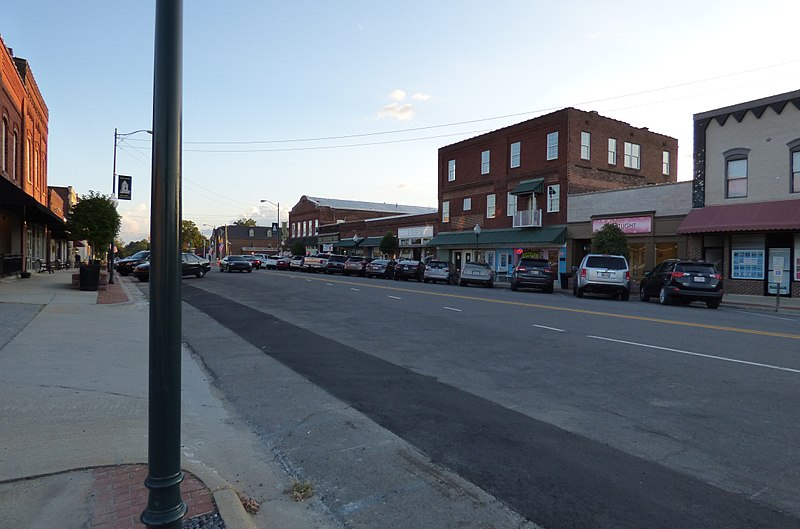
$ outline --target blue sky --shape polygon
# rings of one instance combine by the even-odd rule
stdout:
[[[678,2],[660,3],[632,2],[449,1],[388,3],[369,1],[219,2],[188,0],[184,2],[183,213],[204,230],[250,215],[265,224],[277,220],[276,207],[260,199],[280,203],[282,220],[302,195],[436,206],[436,159],[438,147],[571,105],[679,138],[679,179],[691,179],[692,114],[800,88],[800,59],[797,55],[796,28],[800,7],[794,0]],[[28,60],[49,109],[49,185],[72,185],[80,195],[92,190],[110,194],[115,127],[122,133],[152,128],[154,0],[120,2],[29,0],[5,3],[0,14],[0,35],[15,54]],[[119,205],[124,220],[121,236],[126,242],[149,236],[150,136],[141,132],[120,142],[116,172],[134,176],[133,200]]]

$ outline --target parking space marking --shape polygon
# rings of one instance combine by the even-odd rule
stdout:
[[[443,308],[447,310],[455,311],[458,312],[462,312],[462,309],[453,308],[453,307],[444,306]]]
[[[653,345],[627,341],[597,336],[589,335],[588,337],[594,339],[629,345],[659,350],[692,356],[700,357],[717,360],[754,366],[800,374],[800,370],[796,369],[755,362],[741,360],[730,358],[693,352],[676,349]]]
[[[562,329],[551,327],[545,326],[543,325],[533,324],[533,327],[535,327],[543,329],[550,330],[558,332],[566,332]]]
[[[396,296],[389,295],[386,297],[392,298],[390,299],[395,299],[399,300],[403,298]]]
[[[762,317],[772,319],[776,319],[780,320],[796,322],[798,319],[781,317],[764,314],[758,313],[739,310],[732,310],[732,312]]]
[[[360,289],[356,288],[352,288],[351,286],[350,290],[353,291],[360,291]]]

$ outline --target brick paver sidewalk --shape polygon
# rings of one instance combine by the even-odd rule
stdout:
[[[129,301],[128,297],[120,283],[121,279],[115,279],[115,283],[106,285],[105,290],[98,290],[97,304],[108,304],[121,303]]]

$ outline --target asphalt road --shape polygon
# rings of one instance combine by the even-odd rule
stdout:
[[[755,311],[660,306],[654,303],[495,290],[258,270],[251,274],[210,274],[202,280],[184,280],[184,300],[237,335],[421,451],[433,461],[493,495],[527,519],[549,528],[594,527],[800,527],[800,503],[794,493],[800,486],[795,457],[800,441],[797,420],[800,370],[798,318],[773,316]],[[268,406],[270,397],[248,374],[215,372],[213,357],[206,360],[233,404],[268,432],[268,418],[247,410],[255,406]],[[324,464],[304,468],[324,482]]]

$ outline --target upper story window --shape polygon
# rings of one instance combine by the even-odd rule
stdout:
[[[510,167],[513,168],[520,167],[520,160],[521,142],[516,142],[511,144],[510,151]]]
[[[302,227],[303,229],[302,234],[304,237],[307,236],[308,232],[308,223],[309,222],[305,221],[302,223]]]
[[[1,139],[0,148],[3,151],[0,155],[0,169],[3,171],[7,171],[7,165],[8,137],[8,125],[7,121],[4,117],[2,120],[2,135]]]
[[[486,218],[495,218],[496,212],[496,194],[488,194],[487,197],[487,203]]]
[[[18,134],[16,131],[13,134],[12,143],[12,147],[11,162],[12,166],[11,168],[12,178],[15,182],[17,178],[17,164],[18,140]]]
[[[253,238],[255,235],[255,230],[252,228],[251,227],[248,231],[248,234],[250,238]]]
[[[670,153],[667,151],[662,151],[662,175],[670,175]]]
[[[726,198],[735,198],[746,197],[748,193],[748,161],[749,149],[741,148],[729,150],[723,153],[725,160]]]
[[[507,216],[513,217],[517,211],[517,196],[507,192]]]
[[[788,144],[790,151],[791,190],[792,193],[800,193],[800,138]]]
[[[471,197],[468,197],[463,199],[463,211],[467,211],[471,210]]]
[[[640,152],[641,148],[639,144],[624,142],[624,166],[627,168],[637,169],[637,170],[641,168]]]
[[[454,160],[449,160],[448,165],[448,181],[455,181],[456,175],[456,161]]]
[[[547,134],[547,160],[554,160],[558,158],[558,131]]]
[[[560,211],[560,185],[558,184],[547,186],[547,212],[551,213]]]
[[[591,145],[590,147],[591,139],[591,133],[583,131],[581,133],[581,159],[590,160],[591,156]]]
[[[317,235],[318,233],[318,225],[319,221],[320,220],[316,219],[314,221],[314,234]]]
[[[608,164],[612,165],[616,165],[617,161],[617,140],[614,138],[608,138]]]
[[[481,153],[481,174],[489,174],[490,170],[490,151],[486,150]]]
[[[444,223],[448,223],[450,219],[450,207],[449,201],[443,201],[441,210],[442,212],[442,222]]]
[[[296,223],[291,223],[291,235],[292,237],[296,237],[297,232],[296,227],[297,227]]]

